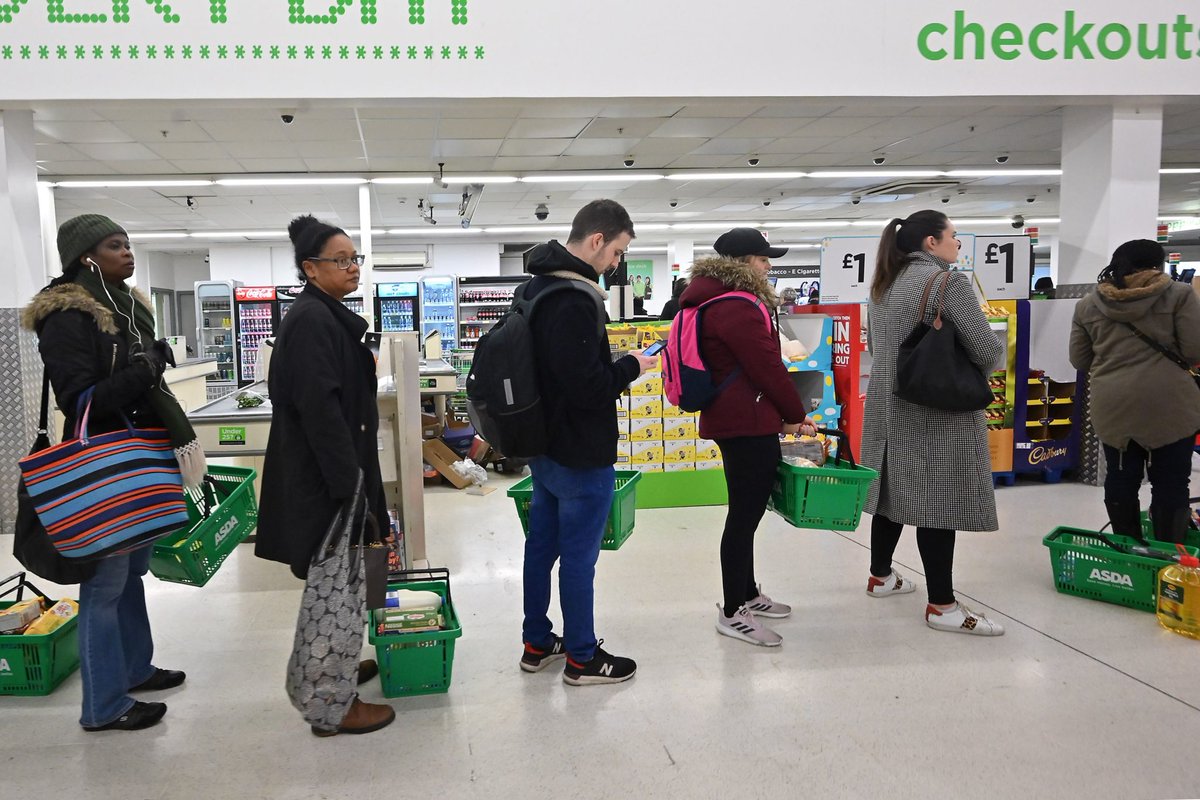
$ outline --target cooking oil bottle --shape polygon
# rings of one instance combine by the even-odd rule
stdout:
[[[1161,625],[1169,630],[1194,639],[1200,639],[1200,558],[1186,554],[1180,556],[1178,562],[1167,565],[1159,571],[1156,582],[1157,617]]]

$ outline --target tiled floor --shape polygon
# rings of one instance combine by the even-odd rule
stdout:
[[[556,670],[530,675],[519,671],[521,534],[512,503],[501,490],[481,499],[444,489],[427,492],[430,560],[452,569],[455,603],[464,623],[449,694],[393,701],[400,718],[388,730],[362,737],[314,738],[287,702],[282,683],[301,585],[282,566],[259,561],[243,546],[204,590],[147,581],[160,665],[188,670],[186,687],[163,694],[170,707],[165,723],[140,733],[84,734],[77,725],[80,685],[76,674],[48,698],[0,698],[0,797],[79,798],[624,798],[1174,798],[1200,795],[1200,643],[1163,631],[1150,614],[1056,594],[1041,537],[1058,524],[1097,525],[1103,521],[1100,491],[1086,486],[1025,483],[998,491],[1003,532],[960,535],[956,575],[958,592],[1005,623],[1007,636],[987,639],[933,632],[922,624],[923,592],[878,601],[865,597],[867,525],[854,535],[798,531],[770,514],[759,529],[758,569],[765,590],[797,611],[776,626],[786,639],[781,649],[759,649],[718,635],[713,628],[719,591],[718,544],[722,508],[638,511],[636,533],[619,553],[603,553],[598,567],[597,630],[612,651],[639,659],[637,678],[619,686],[574,688],[563,685]],[[897,561],[920,582],[920,564],[911,532],[902,540]],[[15,568],[8,536],[0,537],[0,576]],[[379,699],[377,682],[363,696]]]

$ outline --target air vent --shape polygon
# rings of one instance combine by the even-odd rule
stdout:
[[[427,253],[423,251],[415,251],[411,252],[394,252],[373,254],[372,265],[375,270],[421,270],[427,265]]]
[[[952,179],[931,177],[932,178],[901,179],[858,192],[864,197],[879,197],[888,196],[909,197],[920,194],[948,189],[956,189],[960,183]]]

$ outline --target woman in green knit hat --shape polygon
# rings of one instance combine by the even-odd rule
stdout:
[[[134,272],[134,257],[126,230],[108,217],[91,214],[71,218],[60,227],[57,240],[63,273],[37,295],[23,312],[22,323],[39,336],[39,349],[58,404],[66,417],[63,436],[68,439],[75,426],[78,398],[87,388],[93,388],[88,428],[92,434],[124,429],[123,415],[137,427],[165,427],[169,432],[186,488],[200,485],[206,470],[204,455],[185,414],[161,377],[172,358],[165,341],[155,339],[153,314],[146,299],[126,283]],[[83,708],[80,722],[86,731],[142,729],[158,722],[167,711],[164,702],[136,702],[129,694],[175,688],[185,680],[184,672],[153,667],[153,645],[141,577],[149,570],[150,546],[97,561],[94,575],[80,585],[79,651],[83,684]]]

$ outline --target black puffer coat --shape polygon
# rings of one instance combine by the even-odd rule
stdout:
[[[73,282],[42,290],[22,312],[22,325],[38,335],[40,353],[50,379],[58,406],[66,417],[62,438],[72,438],[75,422],[77,401],[84,390],[94,386],[89,427],[91,434],[125,428],[119,412],[124,412],[138,428],[162,426],[145,396],[158,381],[153,369],[143,361],[129,364],[129,342],[116,328],[111,311],[99,303],[83,288]],[[140,302],[146,301],[135,292]]]
[[[378,457],[378,429],[377,386],[374,356],[362,340],[368,326],[365,320],[310,283],[296,300],[280,328],[272,356],[268,384],[273,416],[264,465],[256,548],[259,557],[289,564],[297,577],[306,578],[311,558],[343,500],[353,494],[359,468],[363,470],[367,504],[385,532],[388,520]]]

